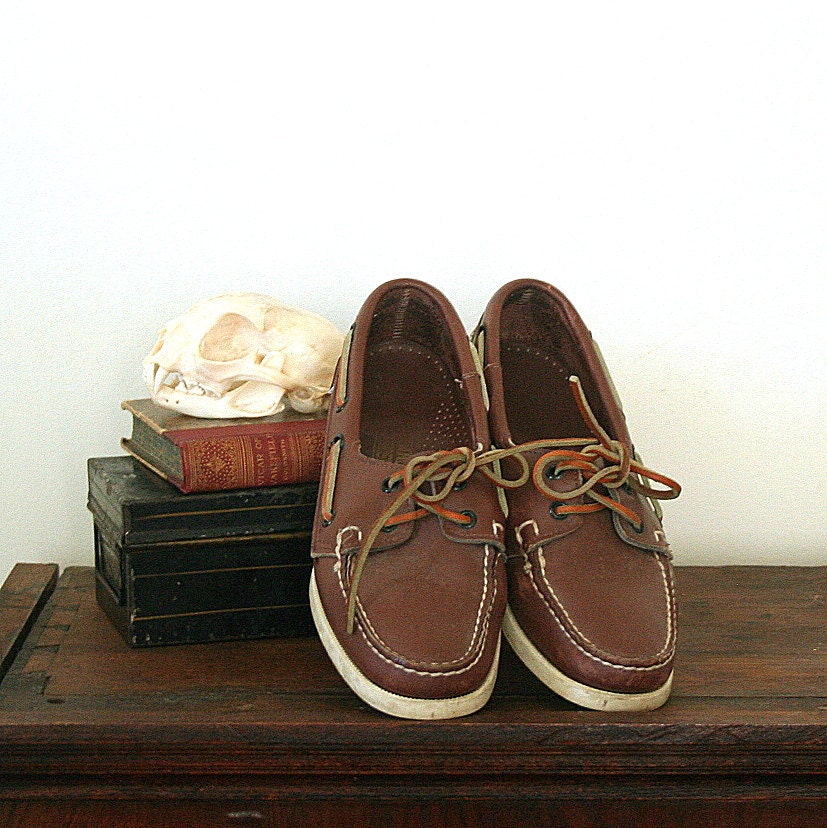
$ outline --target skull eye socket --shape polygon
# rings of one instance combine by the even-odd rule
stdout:
[[[199,353],[205,359],[217,362],[227,362],[242,358],[256,349],[261,335],[258,329],[248,318],[236,313],[228,313],[218,319],[214,326],[203,337],[199,345]]]

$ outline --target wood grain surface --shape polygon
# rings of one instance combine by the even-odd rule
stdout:
[[[15,565],[0,590],[0,680],[4,676],[23,644],[28,633],[55,587],[58,579],[58,566],[54,564],[32,564],[20,563]]]
[[[551,825],[827,825],[827,652],[825,648],[827,568],[745,567],[686,567],[678,569],[680,636],[674,695],[661,710],[635,714],[609,714],[577,709],[545,689],[505,647],[494,696],[479,714],[446,722],[414,722],[389,718],[365,705],[340,681],[316,637],[130,649],[94,601],[94,572],[89,568],[66,569],[0,686],[0,821],[5,825],[145,826],[282,825],[472,826]]]

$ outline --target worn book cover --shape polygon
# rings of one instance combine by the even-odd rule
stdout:
[[[301,414],[289,410],[267,417],[243,419],[215,419],[191,417],[163,408],[149,399],[123,401],[122,407],[132,415],[132,435],[120,441],[126,451],[185,493],[275,486],[290,483],[317,482],[320,474],[326,421],[324,416]]]

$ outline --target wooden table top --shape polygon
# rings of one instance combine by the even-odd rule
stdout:
[[[435,790],[448,779],[463,778],[465,795],[506,796],[505,789],[536,792],[536,785],[583,785],[589,778],[646,792],[656,776],[661,791],[714,778],[769,791],[780,785],[786,790],[827,783],[827,567],[679,567],[677,573],[680,627],[674,691],[667,705],[649,713],[611,714],[582,710],[556,697],[536,680],[504,645],[500,672],[492,698],[483,711],[444,723],[396,720],[366,707],[341,681],[316,638],[232,642],[137,649],[129,648],[95,603],[92,568],[68,568],[54,586],[55,569],[45,565],[18,565],[0,592],[0,654],[5,675],[0,686],[0,774],[22,781],[62,773],[96,780],[102,774],[142,775],[159,786],[162,775],[230,780],[242,774],[249,784],[313,785],[314,796],[329,796],[370,783],[376,792],[418,782]],[[0,794],[14,787],[0,782]]]

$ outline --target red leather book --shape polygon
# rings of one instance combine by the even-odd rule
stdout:
[[[274,486],[293,483],[314,482],[319,480],[326,422],[325,416],[301,414],[289,411],[267,417],[243,419],[215,419],[191,417],[163,408],[149,399],[124,401],[121,406],[132,415],[132,435],[120,441],[124,450],[185,493]]]

